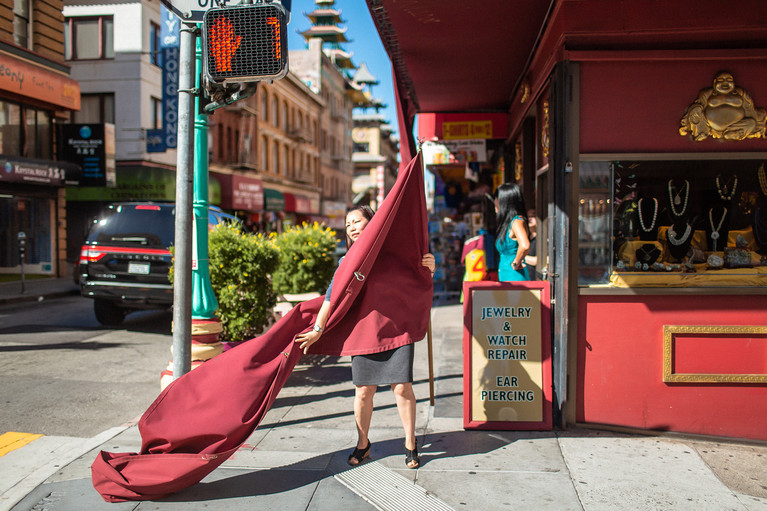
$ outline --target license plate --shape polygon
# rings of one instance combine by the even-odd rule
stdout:
[[[148,275],[150,272],[150,263],[129,262],[128,272],[132,274],[139,274]]]

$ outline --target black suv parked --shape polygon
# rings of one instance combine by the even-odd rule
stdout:
[[[97,320],[103,325],[114,326],[121,324],[127,314],[136,310],[169,308],[173,303],[173,290],[168,277],[173,257],[168,249],[174,243],[175,225],[175,203],[125,202],[110,205],[104,214],[94,222],[82,248],[79,263],[79,282],[82,295],[94,299],[94,309]],[[209,227],[227,221],[240,222],[237,218],[227,214],[212,206],[209,211]]]
[[[170,307],[173,302],[173,290],[168,277],[172,256],[168,249],[173,244],[175,224],[175,205],[155,203],[118,203],[109,206],[105,214],[95,221],[81,250],[79,265],[81,295],[94,299],[94,309],[97,320],[104,325],[113,326],[121,324],[127,313],[141,309],[161,309]]]

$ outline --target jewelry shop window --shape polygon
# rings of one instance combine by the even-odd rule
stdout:
[[[579,279],[580,284],[605,283],[618,287],[762,286],[767,284],[767,180],[764,160],[685,160],[681,161],[621,161],[605,162],[611,174],[611,267],[607,281]],[[582,193],[582,200],[591,196],[586,193]],[[590,218],[588,207],[584,219]],[[590,258],[600,260],[593,253]]]

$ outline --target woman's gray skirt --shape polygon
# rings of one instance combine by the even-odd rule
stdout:
[[[370,385],[388,385],[398,383],[413,382],[414,344],[412,343],[387,351],[373,354],[352,356],[352,383],[357,386]]]

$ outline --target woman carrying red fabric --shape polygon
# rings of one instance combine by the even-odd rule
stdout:
[[[358,435],[357,446],[348,458],[348,463],[353,466],[360,464],[363,460],[369,457],[371,446],[368,436],[373,410],[373,400],[378,385],[391,385],[405,433],[406,467],[413,469],[418,468],[420,464],[415,433],[415,417],[416,399],[413,390],[413,373],[414,345],[410,343],[387,351],[365,355],[352,355],[352,380],[355,386],[354,412]],[[369,206],[361,205],[350,209],[346,216],[346,235],[347,247],[351,247],[372,218],[374,213]],[[330,314],[330,298],[332,286],[332,281],[319,312],[313,329],[297,336],[295,342],[299,343],[305,354],[311,345],[320,339]],[[435,269],[435,257],[428,253],[422,256],[421,264],[433,274]]]

